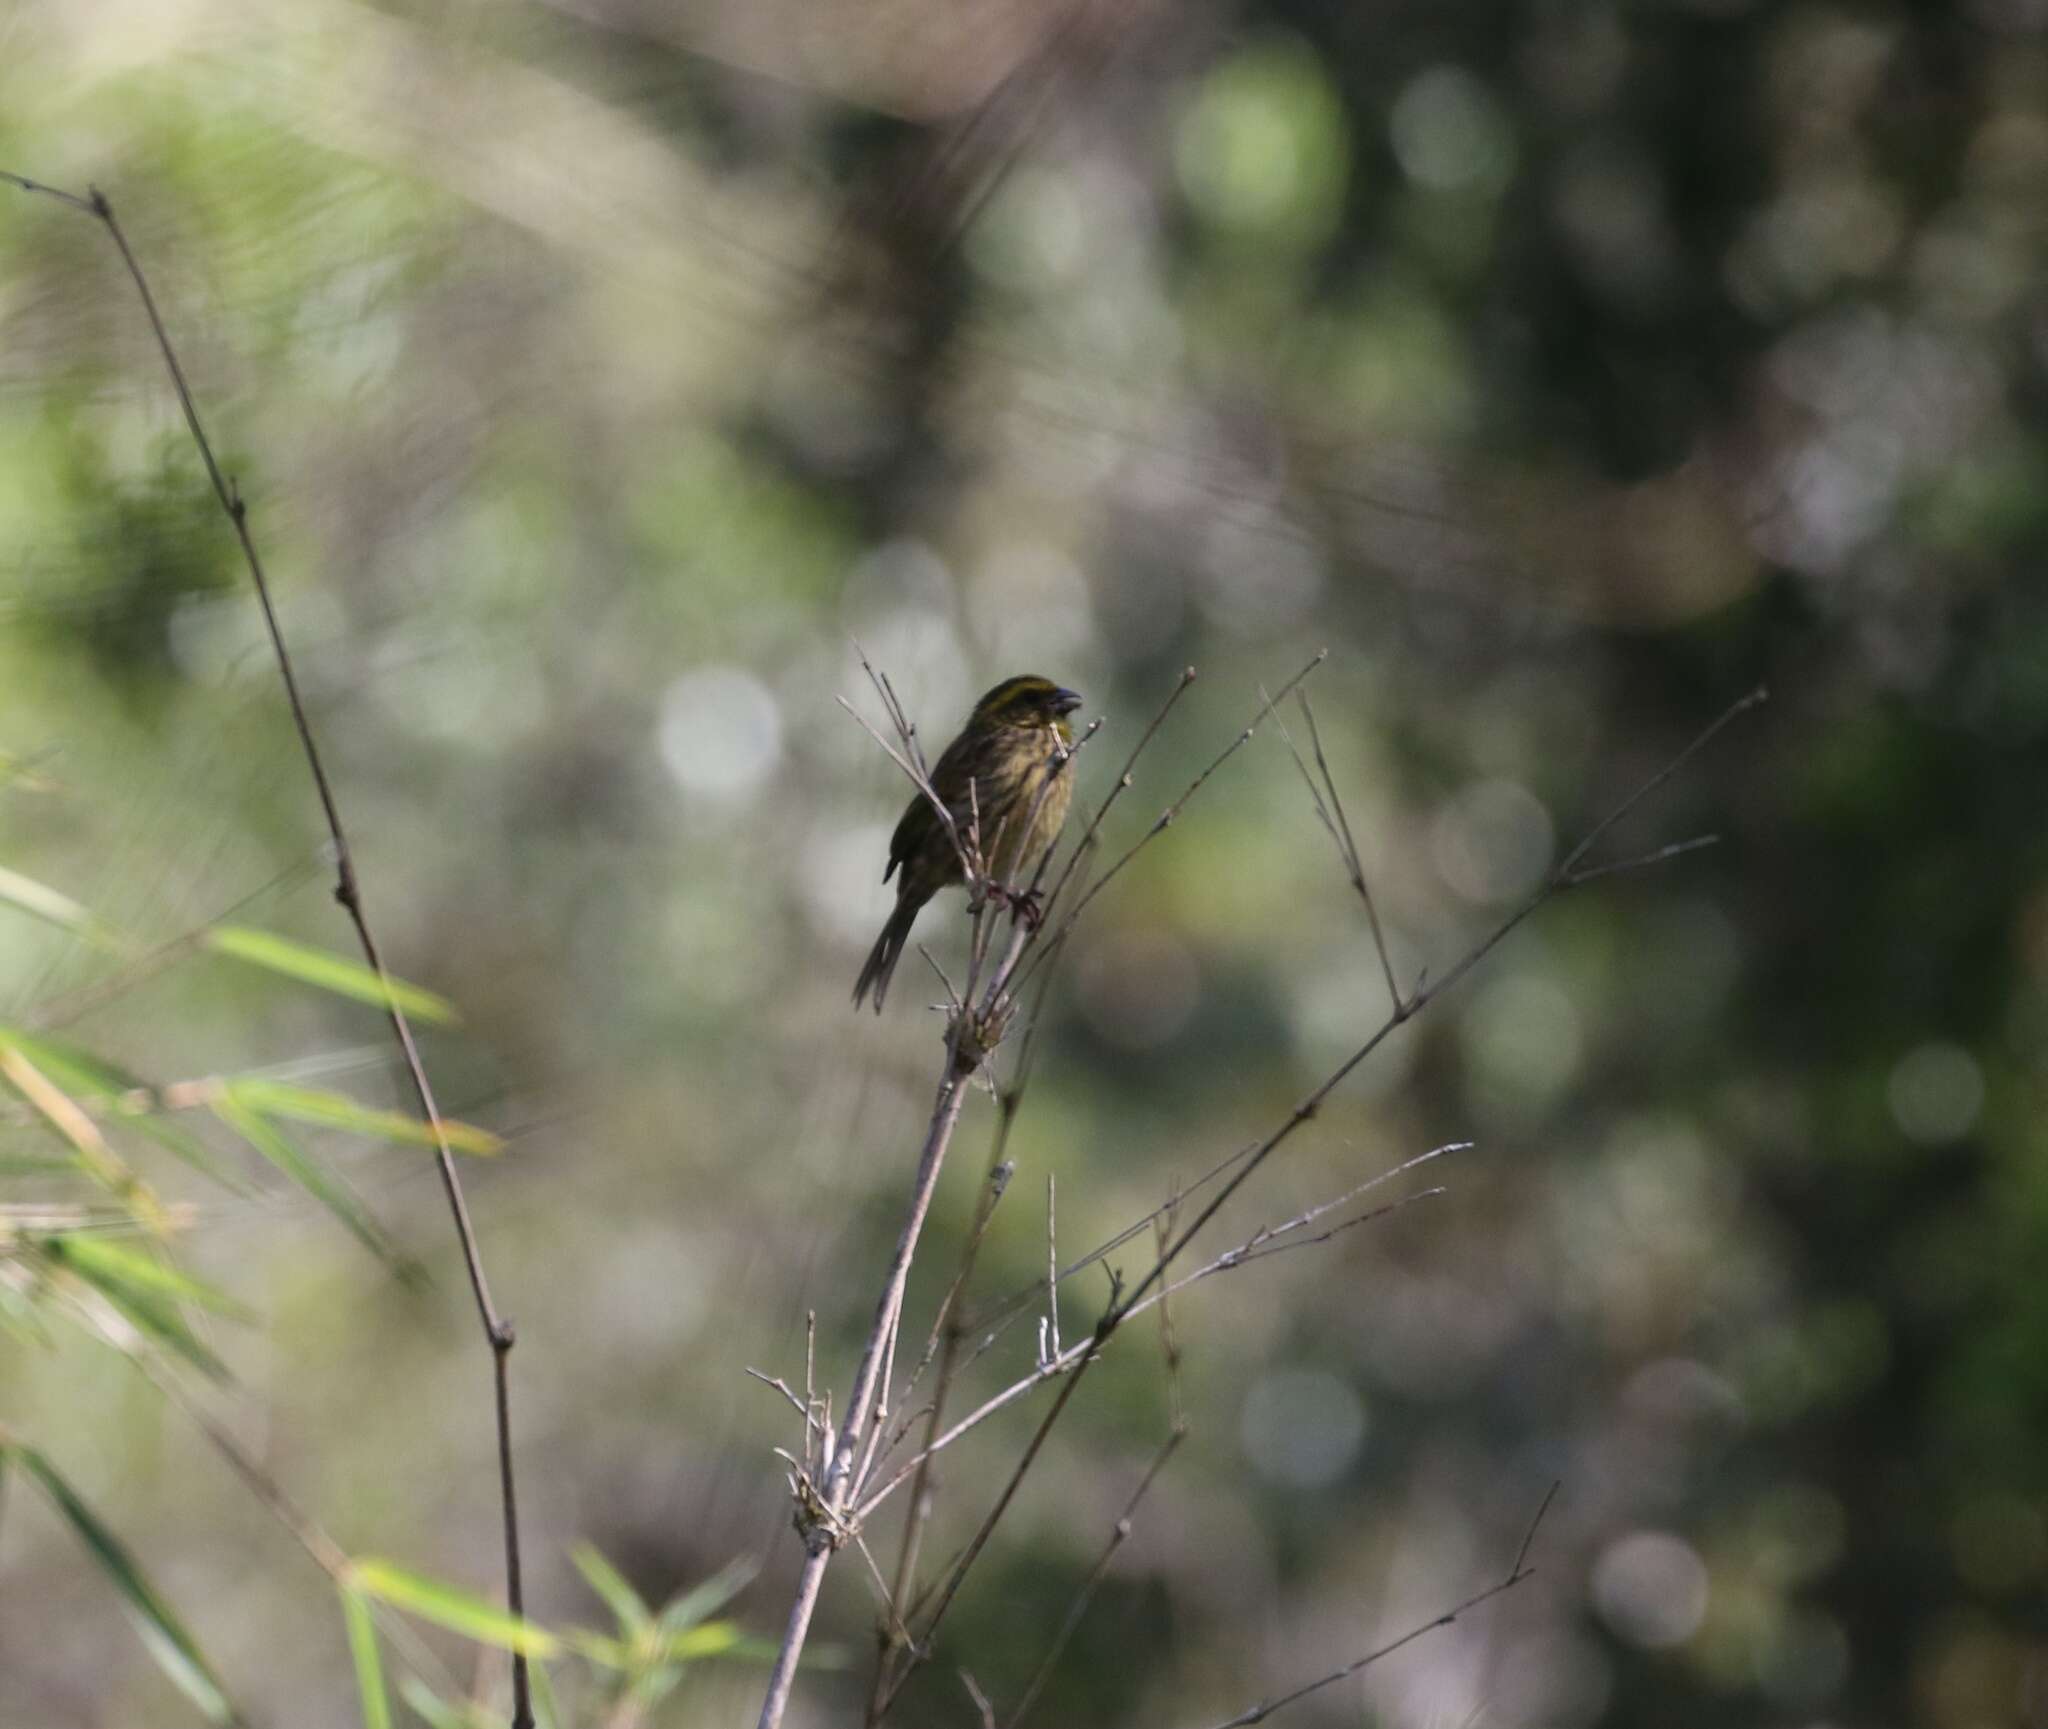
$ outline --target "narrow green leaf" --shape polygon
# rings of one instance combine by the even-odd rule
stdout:
[[[562,1630],[561,1638],[566,1645],[596,1667],[623,1674],[635,1668],[636,1660],[631,1650],[620,1640],[583,1627],[569,1627]]]
[[[562,1729],[565,1721],[552,1686],[552,1682],[546,1663],[532,1660],[529,1665],[529,1684],[537,1729]]]
[[[410,1709],[431,1729],[504,1729],[504,1719],[494,1715],[475,1702],[468,1699],[453,1701],[443,1699],[414,1677],[407,1677],[400,1681],[400,1691]]]
[[[71,1094],[107,1099],[141,1084],[118,1068],[77,1047],[8,1025],[0,1025],[0,1042],[21,1051],[43,1073]]]
[[[0,1153],[0,1178],[76,1172],[76,1162],[73,1158],[44,1155]]]
[[[134,1101],[148,1098],[151,1089],[136,1076],[78,1047],[0,1024],[0,1043],[16,1048],[46,1076],[70,1094],[110,1104],[122,1120],[212,1180],[237,1193],[248,1194],[247,1186],[231,1175],[197,1139]]]
[[[131,954],[138,945],[61,891],[0,866],[0,901],[69,931],[92,946],[111,953]]]
[[[224,1317],[246,1322],[256,1319],[254,1312],[229,1294],[145,1253],[97,1234],[66,1232],[43,1238],[42,1249],[89,1277],[114,1279],[140,1290],[152,1291],[174,1302],[188,1302]]]
[[[438,994],[396,978],[381,979],[371,968],[341,955],[249,927],[222,924],[207,932],[204,943],[214,952],[330,992],[382,1008],[393,1001],[410,1017],[432,1023],[449,1025],[459,1019],[452,1004]]]
[[[684,1671],[680,1665],[658,1662],[636,1674],[629,1688],[629,1697],[644,1711],[650,1711],[672,1692],[682,1678]]]
[[[243,1106],[266,1117],[280,1116],[408,1145],[436,1146],[432,1124],[402,1112],[369,1107],[339,1093],[256,1078],[243,1078],[225,1082],[226,1093]],[[451,1150],[481,1155],[495,1154],[503,1149],[503,1140],[483,1128],[445,1117],[441,1122]]]
[[[344,1587],[339,1593],[356,1676],[364,1729],[391,1729],[392,1719],[375,1627],[368,1601],[358,1593]]]
[[[627,1638],[636,1638],[654,1630],[654,1618],[641,1597],[595,1546],[585,1542],[572,1551],[572,1560],[586,1580],[612,1611]]]
[[[230,1086],[212,1104],[217,1115],[261,1155],[320,1202],[374,1254],[394,1266],[401,1261],[395,1247],[365,1207],[327,1166],[289,1141],[268,1118],[243,1103]]]
[[[545,1630],[455,1586],[376,1559],[360,1559],[351,1564],[351,1580],[355,1588],[407,1612],[476,1641],[537,1658],[555,1654],[561,1643]]]
[[[49,1258],[78,1275],[139,1332],[178,1355],[210,1377],[223,1382],[232,1379],[224,1362],[193,1333],[174,1299],[168,1299],[159,1287],[129,1281],[127,1266],[76,1251],[84,1239],[76,1236],[44,1239],[40,1246]]]
[[[41,1311],[31,1296],[15,1287],[12,1282],[0,1283],[0,1331],[23,1344],[46,1348],[52,1344],[52,1334]],[[4,1453],[4,1446],[0,1446],[0,1453]]]
[[[39,1484],[120,1593],[146,1647],[167,1675],[212,1723],[229,1724],[236,1715],[200,1648],[113,1532],[102,1524],[43,1454],[28,1445],[16,1444],[7,1449]]]
[[[664,1634],[675,1634],[692,1627],[723,1606],[748,1585],[759,1571],[759,1560],[753,1557],[740,1557],[703,1582],[680,1595],[662,1609],[659,1626]]]
[[[665,1661],[680,1662],[739,1654],[748,1643],[748,1638],[736,1622],[721,1620],[701,1623],[670,1635],[663,1642],[661,1653]]]

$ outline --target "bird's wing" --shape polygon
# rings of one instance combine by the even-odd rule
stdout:
[[[964,732],[950,743],[930,770],[929,783],[963,832],[970,819],[972,802],[969,792],[976,743]],[[919,850],[939,824],[930,801],[921,790],[910,799],[892,835],[888,863],[882,880],[888,880],[905,861]]]

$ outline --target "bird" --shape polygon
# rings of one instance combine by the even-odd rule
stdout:
[[[1040,675],[1005,678],[980,698],[957,737],[946,748],[929,774],[930,787],[947,809],[963,846],[976,832],[990,881],[1002,885],[1057,839],[1071,803],[1072,775],[1063,766],[1073,739],[1066,718],[1082,705],[1082,696]],[[909,802],[893,832],[883,881],[895,876],[897,900],[856,981],[852,999],[857,1008],[872,988],[875,1013],[881,1012],[887,987],[920,909],[943,888],[964,881],[960,851],[922,789]]]

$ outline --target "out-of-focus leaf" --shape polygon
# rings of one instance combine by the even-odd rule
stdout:
[[[630,1672],[635,1666],[636,1659],[631,1649],[622,1641],[594,1630],[580,1627],[564,1628],[561,1635],[563,1642],[587,1661],[600,1668],[623,1674]]]
[[[312,1155],[297,1147],[266,1116],[242,1103],[230,1086],[212,1102],[216,1114],[265,1158],[332,1212],[370,1251],[393,1266],[401,1259],[387,1234],[340,1178]]]
[[[760,1569],[758,1559],[741,1556],[708,1579],[678,1596],[662,1609],[659,1619],[660,1628],[665,1635],[672,1635],[693,1627],[733,1598],[751,1582]]]
[[[418,1679],[408,1676],[400,1681],[400,1693],[414,1714],[431,1729],[501,1729],[501,1726],[467,1703],[453,1703],[442,1699]]]
[[[164,1672],[213,1723],[229,1724],[237,1719],[224,1690],[200,1648],[118,1538],[97,1518],[43,1454],[21,1443],[0,1444],[0,1454],[11,1453],[25,1471],[36,1480],[121,1595],[147,1648]]]
[[[8,1153],[0,1153],[0,1177],[10,1177],[51,1174],[75,1171],[75,1162],[69,1159],[51,1156]]]
[[[0,901],[69,931],[92,946],[111,953],[130,954],[137,948],[133,941],[61,891],[0,866]]]
[[[339,1593],[347,1632],[348,1642],[355,1670],[364,1729],[391,1729],[391,1713],[374,1623],[368,1601],[357,1592],[343,1587]]]
[[[8,1026],[0,1026],[0,1044],[18,1049],[44,1074],[70,1094],[110,1104],[121,1119],[214,1181],[235,1192],[247,1194],[247,1187],[226,1170],[195,1137],[132,1101],[148,1098],[150,1089],[139,1078],[75,1046]]]
[[[367,966],[335,953],[245,926],[221,925],[206,932],[205,945],[214,952],[348,998],[382,1007],[393,1001],[410,1017],[435,1024],[451,1024],[459,1018],[452,1004],[438,994],[388,975],[382,979]]]
[[[456,1586],[372,1558],[353,1561],[349,1575],[354,1588],[398,1608],[475,1641],[534,1657],[546,1657],[560,1650],[560,1642],[552,1634]]]
[[[736,1622],[723,1620],[703,1623],[666,1636],[660,1651],[664,1659],[673,1662],[684,1662],[714,1657],[748,1656],[772,1658],[777,1648],[765,1641],[751,1639]]]
[[[51,1342],[51,1333],[42,1314],[31,1297],[8,1282],[0,1282],[0,1330],[23,1344],[46,1348]]]
[[[58,790],[59,782],[38,772],[36,765],[39,759],[49,753],[39,753],[34,757],[23,757],[10,752],[0,751],[0,788],[15,792],[44,793]]]
[[[168,1299],[160,1287],[130,1281],[128,1265],[69,1252],[65,1246],[82,1243],[82,1238],[49,1238],[41,1246],[50,1259],[66,1267],[99,1294],[131,1327],[168,1349],[216,1380],[226,1381],[231,1378],[225,1364],[191,1330],[174,1299]],[[126,1346],[126,1339],[115,1338],[116,1346]]]
[[[680,1665],[658,1662],[642,1670],[634,1679],[629,1690],[630,1698],[644,1710],[650,1709],[671,1693],[682,1678],[683,1670]]]
[[[113,1278],[141,1290],[151,1291],[174,1302],[189,1302],[220,1315],[245,1322],[255,1319],[254,1312],[224,1291],[141,1252],[97,1234],[74,1232],[46,1237],[41,1245],[46,1253],[69,1264],[85,1276]]]
[[[405,1113],[368,1107],[342,1094],[255,1078],[242,1078],[223,1083],[228,1096],[247,1109],[269,1118],[279,1116],[405,1144],[432,1147],[437,1144],[431,1123]],[[451,1150],[481,1155],[495,1154],[503,1149],[503,1140],[482,1127],[443,1117],[442,1126]]]
[[[582,1543],[572,1553],[572,1559],[586,1580],[612,1611],[626,1635],[635,1639],[653,1630],[655,1619],[640,1596],[593,1544]]]
[[[0,1041],[0,1074],[77,1153],[80,1168],[115,1195],[143,1227],[160,1232],[167,1228],[168,1216],[159,1198],[131,1170],[108,1143],[95,1121],[61,1087],[42,1072],[20,1047]]]
[[[562,1729],[565,1721],[552,1687],[552,1681],[545,1663],[530,1660],[528,1673],[532,1704],[538,1729]]]

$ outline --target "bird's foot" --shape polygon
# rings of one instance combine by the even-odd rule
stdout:
[[[987,885],[987,898],[997,906],[1008,910],[1034,933],[1040,929],[1044,915],[1043,894],[1037,888],[1015,889],[1002,884],[992,882]]]

